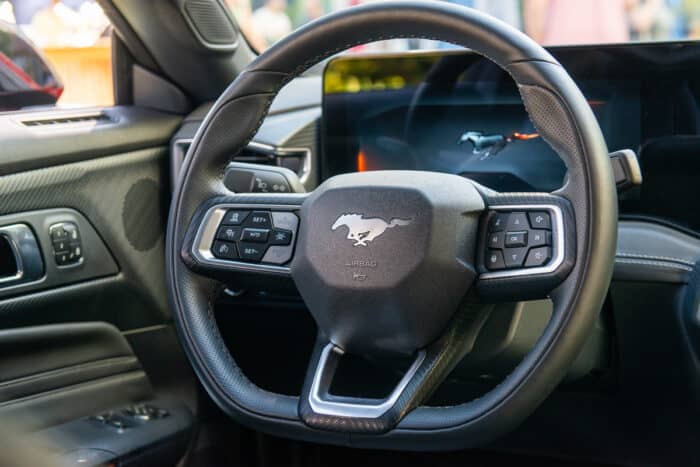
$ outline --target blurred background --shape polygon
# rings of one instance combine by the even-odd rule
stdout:
[[[455,3],[475,8],[497,17],[522,30],[542,44],[551,45],[594,43],[616,43],[634,41],[668,41],[700,38],[700,0],[454,0]],[[113,104],[109,22],[96,0],[0,0],[0,26],[12,26],[38,49],[60,80],[62,88],[57,104],[64,106],[109,105]],[[298,27],[329,12],[375,0],[223,0],[240,27],[250,45],[257,51],[262,51]],[[421,49],[446,49],[454,46],[427,40],[406,40],[400,39],[356,47],[349,52],[417,50]]]
[[[546,45],[558,44],[609,43],[640,41],[680,40],[700,37],[700,0],[457,0],[451,2],[484,11],[522,30],[539,42]],[[225,0],[252,45],[259,50],[263,50],[299,26],[332,11],[376,0]],[[399,50],[433,48],[443,48],[448,46],[420,40],[396,40],[383,44],[366,46],[359,49]]]
[[[109,33],[110,23],[98,4],[93,0],[0,0],[0,21],[15,25],[43,54],[47,62],[52,65],[57,75],[63,83],[63,90],[57,103],[66,106],[113,105],[113,96],[111,70],[111,51]]]

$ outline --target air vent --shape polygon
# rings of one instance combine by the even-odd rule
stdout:
[[[68,117],[46,118],[31,120],[22,120],[21,123],[26,126],[35,127],[43,127],[81,123],[95,123],[97,124],[112,121],[106,114],[91,114],[89,115],[81,115]]]

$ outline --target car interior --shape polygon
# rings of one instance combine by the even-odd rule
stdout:
[[[700,158],[700,41],[542,46],[514,28],[482,12],[446,2],[407,0],[371,2],[326,15],[294,31],[260,54],[254,50],[221,0],[98,0],[109,20],[114,105],[83,108],[53,106],[57,83],[37,55],[38,85],[25,90],[21,75],[0,71],[1,107],[23,104],[0,117],[0,466],[305,466],[396,465],[699,466],[700,357]],[[427,39],[459,45],[420,52],[340,53],[360,45],[399,37]]]

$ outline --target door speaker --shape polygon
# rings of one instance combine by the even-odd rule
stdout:
[[[163,233],[165,218],[163,214],[163,195],[159,184],[152,179],[144,178],[134,183],[126,194],[122,210],[122,221],[125,234],[132,247],[138,251],[144,252],[154,248]]]

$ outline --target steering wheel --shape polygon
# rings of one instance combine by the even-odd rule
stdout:
[[[193,141],[174,191],[167,229],[166,264],[171,305],[181,342],[199,378],[211,397],[229,415],[249,427],[285,437],[356,446],[401,449],[453,449],[480,445],[518,425],[552,392],[578,354],[600,310],[611,278],[617,230],[616,192],[604,139],[588,103],[567,73],[551,55],[525,35],[494,18],[466,8],[442,2],[396,1],[369,4],[337,12],[304,26],[260,55],[238,76],[215,103]],[[405,171],[364,172],[332,177],[310,194],[234,194],[222,184],[227,163],[252,139],[280,88],[314,64],[352,46],[394,38],[427,38],[465,46],[495,62],[513,77],[536,129],[564,160],[568,171],[564,187],[552,193],[498,193],[456,175]],[[281,284],[292,280],[318,325],[318,339],[300,397],[277,394],[259,388],[243,374],[225,345],[216,324],[212,306],[224,283]],[[426,400],[470,349],[488,312],[483,303],[549,297],[554,305],[551,319],[535,346],[502,382],[478,399],[451,407],[425,407]],[[382,400],[334,396],[329,389],[338,363],[344,354],[411,354],[415,360],[394,390]],[[504,249],[502,243],[527,247]]]

